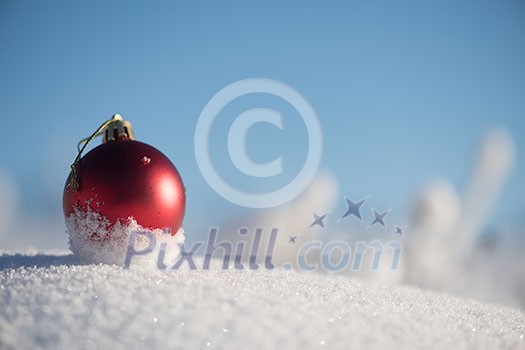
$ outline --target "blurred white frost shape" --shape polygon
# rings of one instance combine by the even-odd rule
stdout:
[[[0,169],[0,237],[7,235],[12,226],[15,221],[15,217],[17,212],[19,197],[17,188],[15,180],[6,172]]]

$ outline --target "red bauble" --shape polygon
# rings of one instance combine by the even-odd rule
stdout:
[[[185,190],[180,176],[174,165],[163,153],[151,146],[141,142],[127,139],[122,140],[118,139],[106,142],[93,149],[83,157],[77,165],[77,174],[78,190],[71,187],[72,172],[68,177],[63,196],[63,208],[66,219],[77,209],[84,211],[91,209],[107,218],[113,226],[119,219],[122,224],[131,217],[137,221],[142,227],[152,229],[162,229],[169,228],[172,235],[175,235],[181,226],[185,210]]]

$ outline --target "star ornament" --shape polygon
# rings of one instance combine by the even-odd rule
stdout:
[[[392,210],[390,209],[389,209],[383,212],[378,212],[374,209],[372,209],[374,217],[373,221],[372,221],[368,227],[369,228],[377,224],[378,224],[386,228],[385,218],[389,213]]]
[[[359,220],[363,221],[361,214],[360,208],[368,198],[361,199],[360,201],[356,202],[354,202],[349,198],[345,196],[345,200],[347,205],[347,209],[339,221],[341,221],[347,217],[353,215],[359,219]]]
[[[315,214],[317,213],[312,213],[312,214],[314,217],[314,222],[309,226],[310,228],[315,226],[317,225],[323,228],[325,227],[323,221],[327,215],[328,214],[320,215],[322,216]]]

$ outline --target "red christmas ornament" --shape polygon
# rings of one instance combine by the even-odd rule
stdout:
[[[185,210],[185,190],[180,176],[176,168],[166,156],[154,147],[135,140],[130,123],[122,120],[121,115],[116,115],[111,119],[105,122],[89,139],[85,140],[84,145],[72,166],[72,170],[67,179],[63,195],[63,208],[66,219],[77,210],[85,211],[92,210],[104,216],[114,225],[119,219],[122,224],[132,217],[142,227],[150,229],[169,229],[174,236],[181,226]],[[81,157],[82,151],[91,140],[101,133],[105,136],[103,143]]]

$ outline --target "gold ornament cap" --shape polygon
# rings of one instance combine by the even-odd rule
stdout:
[[[130,122],[123,120],[122,116],[116,113],[112,118],[105,121],[91,136],[80,141],[77,146],[78,150],[77,156],[71,167],[71,177],[67,186],[69,190],[76,192],[79,188],[79,183],[78,179],[79,173],[79,165],[81,158],[83,152],[89,143],[97,136],[103,135],[103,143],[120,140],[135,140],[132,126]]]
[[[123,120],[122,116],[116,113],[113,117],[104,128],[103,133],[103,144],[110,141],[123,140],[135,140],[132,124],[128,121]]]

